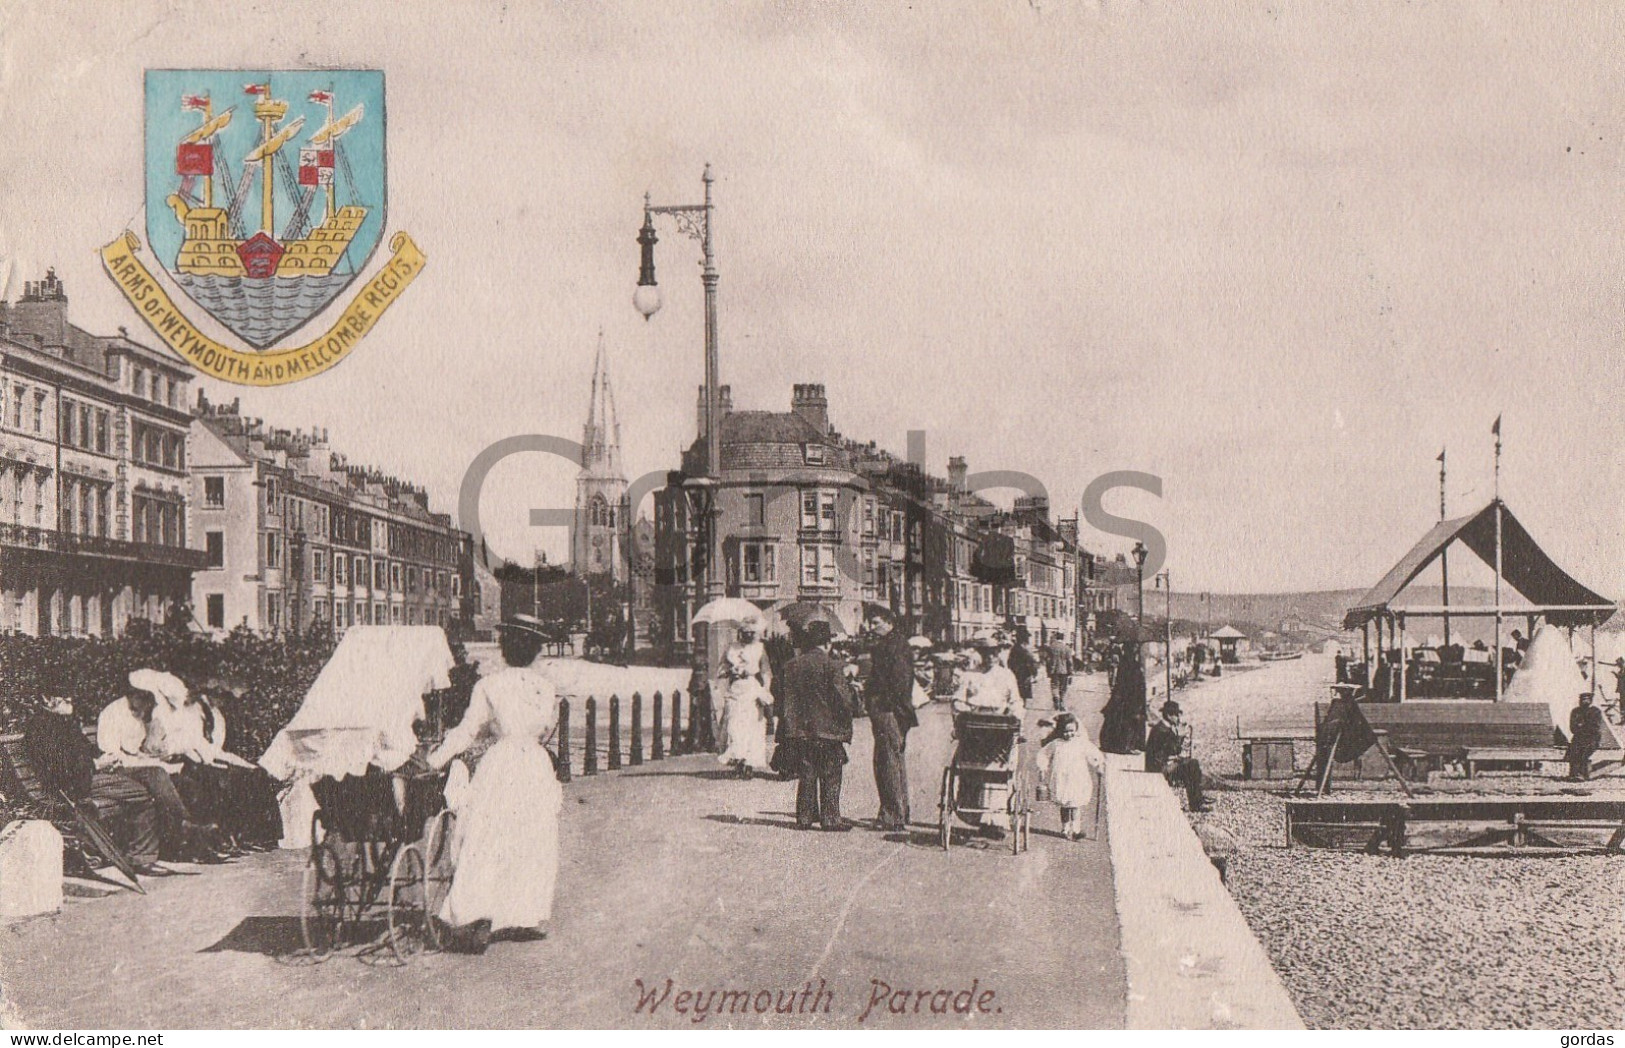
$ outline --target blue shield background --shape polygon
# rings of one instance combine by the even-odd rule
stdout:
[[[148,70],[145,81],[146,238],[159,263],[194,302],[256,349],[267,349],[299,328],[329,305],[361,272],[382,239],[386,212],[385,96],[383,72],[375,70]],[[208,95],[215,116],[234,106],[233,120],[215,139],[216,164],[223,158],[233,180],[255,176],[241,207],[242,236],[251,237],[260,229],[262,191],[256,168],[243,160],[261,141],[261,126],[252,113],[257,97],[244,92],[245,85],[270,83],[271,97],[289,104],[280,130],[302,115],[306,123],[282,151],[296,173],[300,148],[311,148],[309,139],[327,122],[327,106],[308,99],[312,91],[332,92],[336,119],[363,104],[363,119],[337,141],[343,156],[333,173],[338,206],[361,205],[368,213],[337,267],[327,276],[249,278],[179,274],[175,266],[185,231],[166,199],[180,190],[184,178],[176,173],[176,150],[182,139],[202,124],[202,112],[181,108],[184,95]],[[286,222],[295,212],[304,187],[288,182],[279,163],[275,169],[274,236],[280,243]],[[216,178],[213,201],[222,209],[230,202],[226,187]],[[310,217],[325,218],[325,191],[319,187]]]

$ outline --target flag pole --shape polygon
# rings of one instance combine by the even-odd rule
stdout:
[[[1495,602],[1496,702],[1502,701],[1504,685],[1504,650],[1501,637],[1502,617],[1503,528],[1502,523],[1503,512],[1499,492],[1499,477],[1502,446],[1501,435],[1501,416],[1498,415],[1492,428],[1495,439],[1494,448],[1494,481],[1492,507],[1495,517]]]
[[[1448,544],[1441,551],[1441,568],[1443,617],[1443,642],[1447,647],[1450,643],[1449,587],[1448,578]],[[1446,518],[1446,452],[1443,448],[1437,460],[1440,465],[1440,518],[1441,524]]]

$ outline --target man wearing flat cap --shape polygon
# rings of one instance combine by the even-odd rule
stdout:
[[[787,663],[774,682],[783,710],[779,731],[779,743],[791,752],[782,764],[797,775],[796,828],[809,831],[817,821],[825,831],[839,832],[851,830],[851,824],[841,816],[840,796],[846,753],[844,745],[852,740],[855,697],[842,664],[830,654],[831,632],[828,622],[812,621],[795,638],[799,653]]]

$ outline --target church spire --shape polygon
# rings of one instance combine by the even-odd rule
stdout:
[[[583,450],[582,475],[605,479],[625,480],[621,462],[619,423],[612,386],[608,374],[603,332],[600,328],[592,380],[588,414],[582,439]]]

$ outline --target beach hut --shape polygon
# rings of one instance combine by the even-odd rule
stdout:
[[[1221,663],[1233,665],[1239,663],[1238,644],[1245,639],[1246,635],[1232,626],[1226,625],[1210,635],[1209,639],[1217,646]]]

